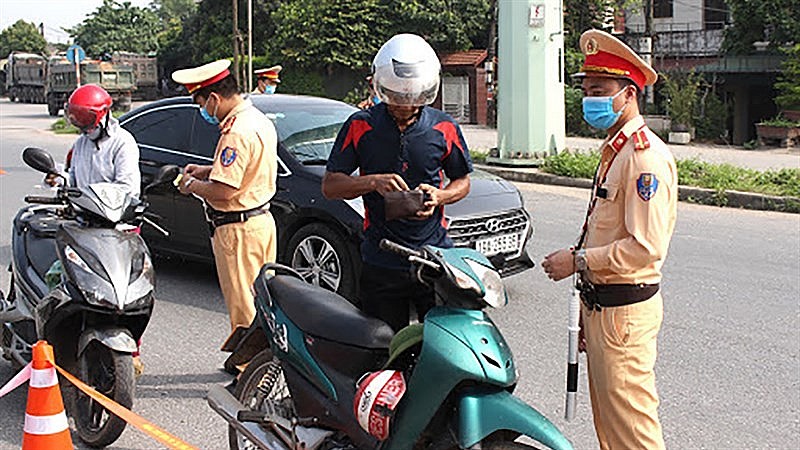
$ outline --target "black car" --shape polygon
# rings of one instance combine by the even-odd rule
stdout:
[[[278,230],[278,260],[293,267],[311,282],[336,291],[349,298],[355,298],[360,264],[359,246],[363,236],[364,207],[360,198],[352,200],[328,200],[321,194],[321,182],[329,153],[340,127],[356,109],[342,102],[316,97],[280,95],[250,95],[255,106],[274,122],[278,137],[278,190],[270,205]],[[477,170],[472,175],[471,193],[464,199],[445,208],[450,235],[456,246],[472,246],[487,255],[505,276],[534,266],[525,250],[525,244],[532,233],[532,228],[520,194],[512,184],[496,176]],[[211,164],[219,134],[218,128],[205,121],[188,96],[152,102],[120,117],[121,125],[133,134],[140,148],[140,164],[143,185],[147,185],[162,165]],[[173,186],[149,193],[148,197],[155,220],[171,233],[167,237],[148,227],[144,228],[143,235],[154,252],[210,261],[213,257],[202,205],[195,197],[181,195]]]

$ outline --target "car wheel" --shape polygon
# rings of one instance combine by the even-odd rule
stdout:
[[[355,252],[351,250],[351,246],[341,234],[327,225],[319,223],[313,223],[300,228],[289,241],[287,254],[291,267],[301,274],[306,281],[338,293],[351,301],[355,301],[357,281],[358,278],[354,256]]]

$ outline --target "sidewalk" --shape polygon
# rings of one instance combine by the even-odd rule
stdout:
[[[693,158],[712,163],[726,163],[740,167],[760,170],[790,168],[800,168],[800,149],[791,149],[774,148],[759,150],[746,150],[740,147],[707,145],[668,145],[677,159],[686,159]],[[800,213],[800,200],[790,197],[779,197],[745,192],[727,191],[722,195],[714,190],[687,186],[679,186],[679,200],[712,205],[722,205],[739,208]],[[532,167],[502,167],[479,164],[475,167],[513,181],[587,188],[591,188],[592,181],[587,179],[571,178],[549,174]],[[491,128],[473,125],[463,125],[461,130],[471,150],[485,151],[496,146],[497,131]],[[582,151],[596,151],[602,143],[601,139],[569,137],[565,140],[568,149]]]
[[[747,150],[741,147],[735,146],[707,145],[703,144],[681,145],[668,144],[669,147],[676,159],[689,159],[694,158],[711,163],[726,163],[741,167],[760,170],[788,168],[800,168],[800,149],[771,148],[752,150]],[[497,130],[489,127],[474,125],[462,125],[462,131],[470,149],[486,151],[497,146]],[[566,149],[582,151],[597,151],[603,140],[599,139],[576,137],[566,137]]]

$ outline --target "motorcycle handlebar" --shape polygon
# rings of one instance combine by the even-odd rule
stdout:
[[[387,239],[382,239],[379,245],[379,247],[383,250],[399,254],[406,257],[413,256],[424,259],[425,256],[423,252],[406,247],[391,241]]]
[[[63,204],[63,200],[57,197],[33,196],[26,196],[24,199],[26,203],[46,204],[50,204],[57,205]]]

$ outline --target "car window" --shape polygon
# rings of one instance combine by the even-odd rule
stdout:
[[[344,104],[338,105],[327,103],[317,105],[305,102],[297,105],[282,105],[282,110],[278,112],[267,112],[266,115],[272,120],[275,125],[278,136],[285,148],[303,164],[324,164],[327,160],[336,137],[342,125],[353,112],[353,108]]]
[[[213,158],[220,135],[218,126],[210,124],[202,118],[199,107],[194,107],[195,112],[192,118],[192,142],[189,152],[204,157]]]
[[[133,134],[138,144],[181,151],[188,151],[192,116],[195,112],[195,108],[184,106],[172,107],[157,108],[147,112],[127,122],[124,127]]]

